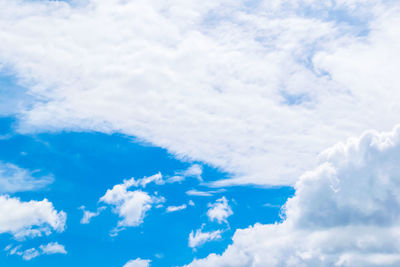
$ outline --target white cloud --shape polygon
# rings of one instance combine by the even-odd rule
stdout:
[[[20,168],[14,164],[6,163],[0,161],[0,193],[11,193],[23,191],[27,191],[39,189],[44,187],[48,185],[53,182],[53,177],[49,176],[33,177],[31,172],[25,169]]]
[[[131,180],[126,181],[130,186],[141,187],[145,188],[149,183],[154,183],[158,185],[161,185],[165,183],[162,177],[162,175],[160,172],[156,174],[148,177],[144,177],[140,179],[136,180],[133,178],[129,179]]]
[[[215,203],[209,203],[208,206],[209,206],[209,210],[207,211],[207,215],[210,220],[211,221],[212,221],[216,220],[218,223],[227,222],[227,218],[233,214],[233,212],[230,206],[229,205],[228,201],[225,197],[221,197],[223,198],[217,199]]]
[[[54,254],[67,254],[67,252],[65,249],[65,247],[57,242],[52,242],[45,245],[41,245],[40,248],[42,252],[42,254],[49,254],[47,255]]]
[[[118,214],[121,219],[118,223],[115,233],[127,226],[137,226],[141,224],[146,214],[152,207],[152,205],[164,201],[164,198],[150,195],[146,192],[140,190],[132,191],[128,191],[129,188],[138,184],[133,178],[129,180],[124,180],[123,184],[117,184],[111,189],[107,190],[106,194],[101,197],[99,201],[114,206],[113,211]]]
[[[195,206],[195,203],[191,200],[189,200],[188,205],[191,206]]]
[[[168,206],[167,209],[168,214],[169,212],[173,212],[185,209],[187,208],[187,205],[185,204],[183,204],[179,206]]]
[[[40,236],[44,234],[49,235],[53,230],[59,232],[65,231],[64,230],[66,218],[66,213],[62,211],[58,212],[54,209],[53,204],[46,199],[39,201],[32,200],[27,202],[20,201],[18,198],[13,198],[6,195],[0,195],[0,214],[6,215],[8,216],[0,216],[0,233],[10,233],[16,238],[21,239],[28,236],[31,237]]]
[[[41,254],[34,248],[29,249],[25,250],[19,254],[19,252],[17,252],[17,256],[18,255],[21,255],[24,260],[28,260],[27,261],[39,256]]]
[[[150,262],[152,261],[148,260],[137,258],[138,259],[128,261],[123,267],[148,267],[150,266]]]
[[[219,230],[208,232],[203,232],[202,229],[198,229],[194,234],[193,230],[189,235],[189,239],[188,243],[189,247],[194,248],[198,247],[208,242],[215,240],[221,239],[221,230]]]
[[[188,169],[181,171],[176,172],[174,176],[170,177],[167,181],[172,183],[175,182],[181,182],[185,180],[186,178],[191,177],[198,179],[200,181],[202,181],[202,169],[201,165],[197,164],[192,164]]]
[[[200,191],[195,189],[191,189],[191,190],[186,191],[186,194],[190,196],[194,196],[207,197],[212,196],[217,193],[223,192],[226,190],[222,189],[209,191]]]
[[[106,209],[106,207],[99,207],[96,212],[93,212],[86,210],[85,206],[81,206],[80,208],[83,212],[83,214],[82,218],[80,222],[82,224],[89,224],[92,218],[95,217],[99,216],[102,211]]]
[[[395,86],[399,83],[397,72],[399,59],[399,3],[395,1],[252,1],[208,0],[201,3],[194,1],[108,1],[90,0],[86,4],[74,5],[58,1],[24,1],[0,0],[0,62],[19,78],[36,100],[34,104],[20,111],[21,122],[20,131],[56,130],[66,129],[111,132],[118,131],[167,149],[179,157],[203,161],[230,173],[234,179],[217,183],[223,185],[235,183],[292,184],[301,173],[316,166],[316,156],[318,152],[351,135],[359,134],[367,128],[387,129],[398,122],[400,94]]]
[[[193,261],[189,266],[288,266],[345,266],[349,267],[368,266],[400,266],[400,247],[398,241],[400,237],[400,198],[398,193],[400,189],[400,126],[392,132],[388,133],[367,132],[358,139],[350,139],[345,143],[340,143],[321,154],[321,164],[315,170],[305,173],[297,183],[295,196],[289,199],[285,205],[284,214],[286,218],[282,223],[265,225],[257,224],[244,230],[237,230],[233,238],[233,242],[222,255],[211,254],[205,259]]]
[[[12,245],[8,245],[5,249],[6,252],[7,250],[9,255],[17,255],[22,256],[23,259],[27,261],[42,255],[59,254],[67,254],[65,247],[57,242],[52,242],[45,245],[40,245],[39,249],[33,248],[22,250],[21,249],[22,245],[19,245],[15,247],[12,247]]]

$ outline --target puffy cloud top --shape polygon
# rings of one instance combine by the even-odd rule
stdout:
[[[350,266],[398,266],[400,262],[400,246],[398,241],[400,237],[400,198],[398,193],[400,188],[400,126],[392,132],[388,133],[367,132],[358,139],[351,139],[345,143],[340,143],[323,153],[321,165],[314,170],[304,174],[296,184],[296,195],[287,201],[284,211],[285,219],[282,223],[270,225],[257,224],[244,230],[237,230],[233,238],[233,242],[221,256],[211,254],[207,258],[193,261],[190,266]]]
[[[18,238],[40,236],[43,234],[49,235],[52,230],[59,232],[65,231],[64,230],[66,219],[66,212],[55,210],[52,203],[45,199],[41,201],[36,201],[32,200],[28,202],[21,201],[17,198],[13,198],[6,195],[0,195],[0,214],[4,214],[0,218],[0,233],[9,233]]]
[[[116,229],[118,232],[118,228],[129,226],[136,226],[142,223],[147,211],[151,209],[153,203],[158,203],[165,200],[161,197],[151,196],[146,192],[139,190],[133,190],[135,191],[127,190],[131,187],[136,186],[145,186],[149,181],[153,181],[152,177],[160,177],[160,174],[157,174],[148,178],[144,178],[137,181],[133,178],[128,180],[124,180],[123,184],[117,184],[111,189],[107,190],[106,194],[100,198],[100,201],[104,203],[109,204],[114,206],[114,212],[118,214],[122,219],[118,222],[118,226]],[[155,181],[159,181],[156,178]]]
[[[210,207],[208,211],[207,210],[207,215],[211,221],[212,221],[216,220],[218,223],[227,222],[227,218],[233,214],[233,212],[230,206],[229,205],[228,201],[225,197],[221,197],[223,198],[217,199],[215,203],[210,203],[208,206]]]

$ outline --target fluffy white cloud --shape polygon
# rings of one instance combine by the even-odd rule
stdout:
[[[13,245],[9,245],[3,250],[8,251],[9,256],[10,255],[17,255],[22,256],[23,259],[28,261],[41,255],[60,254],[67,254],[65,247],[57,242],[52,242],[45,245],[40,245],[39,249],[33,248],[22,250],[21,249],[22,245],[19,245],[15,247],[11,246]]]
[[[0,195],[0,214],[4,214],[0,218],[0,233],[10,233],[16,238],[23,238],[28,236],[32,237],[36,236],[40,236],[43,234],[49,235],[53,230],[59,232],[65,231],[64,230],[66,219],[66,213],[62,211],[57,212],[54,208],[52,203],[45,199],[41,201],[36,201],[32,200],[27,202],[21,201],[17,198],[13,198],[6,195]]]
[[[101,197],[99,201],[114,206],[113,211],[121,217],[121,219],[118,223],[118,225],[115,229],[115,234],[120,230],[127,226],[137,226],[141,224],[143,220],[146,215],[147,211],[151,209],[153,204],[159,203],[164,201],[164,198],[156,196],[152,196],[145,192],[141,190],[137,190],[133,191],[127,190],[131,187],[140,185],[141,183],[132,178],[133,179],[126,180],[121,184],[117,184],[111,189],[107,190],[106,194]]]
[[[150,266],[150,262],[152,261],[148,260],[137,258],[138,259],[128,261],[123,267],[148,267]]]
[[[13,164],[8,163],[4,163],[0,161],[0,193],[10,193],[22,191],[26,191],[38,189],[44,187],[53,182],[53,177],[49,176],[39,177],[33,177],[31,172],[25,169],[20,168]]]
[[[92,218],[95,217],[99,216],[102,211],[106,209],[106,207],[99,207],[96,212],[93,212],[86,210],[85,206],[81,206],[80,208],[83,212],[83,214],[82,218],[80,222],[82,224],[89,224]]]
[[[281,223],[266,225],[257,224],[244,230],[237,230],[233,238],[233,242],[222,255],[211,254],[207,258],[193,261],[189,266],[327,266],[345,266],[349,267],[366,266],[400,266],[400,246],[398,241],[400,237],[400,198],[398,193],[400,188],[400,126],[392,132],[388,133],[367,132],[358,139],[350,139],[345,143],[340,143],[324,152],[321,157],[321,165],[314,170],[304,174],[297,183],[295,196],[286,202],[284,212],[285,220]]]
[[[227,222],[227,218],[233,214],[233,212],[230,206],[229,205],[228,201],[225,197],[221,197],[223,198],[217,199],[215,203],[209,203],[208,206],[209,206],[209,210],[207,211],[207,215],[210,220],[211,221],[212,221],[216,220],[218,223]]]
[[[194,234],[193,230],[189,235],[189,238],[188,243],[189,247],[194,248],[198,247],[210,241],[221,239],[221,230],[219,230],[208,232],[203,232],[202,229],[198,229]]]
[[[45,245],[41,245],[40,248],[41,252],[42,250],[42,254],[49,254],[47,255],[54,254],[67,254],[67,252],[65,249],[65,247],[57,242],[52,242]]]
[[[82,4],[73,4],[63,1],[26,1],[0,0],[0,61],[5,69],[16,75],[37,101],[20,111],[20,131],[73,129],[109,132],[118,131],[163,147],[180,157],[203,161],[232,173],[233,180],[216,183],[222,185],[234,183],[293,184],[300,174],[316,165],[316,155],[323,149],[351,135],[359,134],[367,128],[387,129],[398,122],[400,94],[395,86],[399,83],[398,69],[399,55],[399,5],[398,1],[357,0],[307,1],[262,1],[207,0],[202,2],[173,0],[169,1],[111,1],[89,0]]]
[[[185,209],[187,208],[187,205],[185,204],[183,204],[179,206],[168,206],[167,208],[167,212],[173,212]]]

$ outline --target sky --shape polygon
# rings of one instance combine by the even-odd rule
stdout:
[[[399,69],[400,55],[400,2],[396,0],[206,0],[202,1],[116,0],[51,1],[47,0],[0,0],[0,266],[113,266],[130,267],[167,266],[253,266],[400,266],[400,199],[398,195],[400,187]]]

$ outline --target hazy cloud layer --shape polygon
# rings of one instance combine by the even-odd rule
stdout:
[[[176,155],[209,163],[231,173],[234,180],[218,182],[217,185],[238,183],[277,184],[293,184],[304,171],[316,166],[316,156],[322,150],[349,136],[361,134],[365,129],[390,129],[398,120],[400,94],[397,93],[400,31],[399,1],[351,0],[321,1],[255,1],[207,0],[200,3],[193,1],[112,1],[90,0],[83,3],[55,1],[26,1],[0,0],[0,61],[4,70],[15,75],[34,98],[33,104],[19,112],[21,131],[75,129],[108,132],[116,131],[131,135],[165,148]]]

